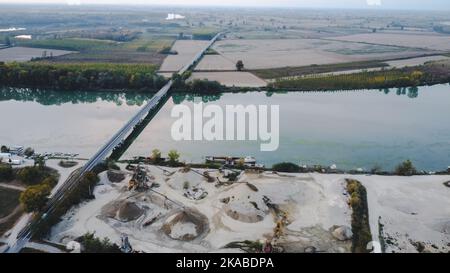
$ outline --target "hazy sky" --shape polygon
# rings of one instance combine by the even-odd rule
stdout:
[[[446,9],[450,9],[450,0],[385,0],[0,0],[0,3],[44,3],[95,4],[157,4],[161,5],[165,4],[178,5],[208,5],[231,6],[287,6],[310,7],[316,7],[320,8],[324,7],[335,8],[370,8],[415,9],[434,9],[439,10]]]

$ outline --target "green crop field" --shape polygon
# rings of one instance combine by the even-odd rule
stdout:
[[[120,43],[112,41],[104,40],[88,39],[69,38],[65,39],[54,39],[32,40],[17,40],[16,44],[20,46],[40,48],[54,49],[75,51],[98,50],[104,49],[108,49],[113,48],[119,46]]]
[[[20,191],[15,190],[3,187],[0,186],[0,219],[7,216],[13,212],[15,208],[19,205],[19,199]]]

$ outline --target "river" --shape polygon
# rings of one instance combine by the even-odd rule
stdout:
[[[271,93],[263,92],[229,93],[212,96],[173,95],[121,158],[131,158],[135,156],[149,156],[153,149],[158,148],[165,154],[172,149],[178,150],[185,162],[200,162],[208,155],[244,156],[249,155],[256,157],[258,161],[269,166],[277,162],[286,161],[309,165],[320,164],[326,166],[334,164],[343,169],[370,168],[377,166],[390,171],[400,162],[409,159],[421,170],[445,170],[450,164],[450,106],[450,85],[435,86],[404,89],[371,90],[336,92],[305,92]],[[23,89],[3,89],[0,93],[0,144],[30,146],[41,152],[62,152],[79,153],[81,157],[89,157],[150,98],[152,94],[134,93],[92,92],[74,91],[70,92],[34,91]],[[221,106],[239,104],[280,105],[280,144],[278,150],[273,152],[260,152],[260,142],[244,141],[174,141],[171,136],[171,127],[175,119],[170,116],[173,105],[182,103],[191,107],[200,101]]]

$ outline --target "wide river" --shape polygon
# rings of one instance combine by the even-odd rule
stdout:
[[[122,158],[131,158],[135,156],[149,156],[153,149],[158,148],[165,154],[172,149],[178,150],[185,162],[200,162],[208,155],[225,156],[254,156],[259,161],[269,166],[277,162],[286,161],[309,165],[318,164],[327,165],[336,164],[338,168],[347,169],[380,167],[389,171],[402,161],[410,158],[419,169],[430,170],[445,170],[450,164],[450,85],[436,85],[436,86],[405,89],[351,91],[347,92],[301,92],[279,93],[253,92],[200,97],[179,95],[174,95],[160,111],[131,146]],[[79,153],[81,157],[89,157],[143,105],[152,96],[147,94],[100,92],[71,92],[35,91],[16,89],[2,89],[0,93],[0,145],[32,146],[39,152],[62,152]],[[174,141],[171,135],[171,127],[176,119],[171,117],[172,106],[181,103],[191,107],[202,100],[206,105],[215,104],[225,109],[225,105],[280,105],[280,148],[273,152],[260,152],[260,141]]]

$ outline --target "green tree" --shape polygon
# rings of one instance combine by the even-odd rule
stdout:
[[[94,233],[87,233],[77,240],[82,244],[83,248],[82,252],[85,253],[121,253],[120,248],[115,244],[111,243],[109,239],[105,237],[102,241],[101,239],[95,237]]]
[[[25,156],[29,157],[33,156],[35,152],[34,149],[33,149],[30,147],[29,147],[25,149],[24,154]]]
[[[176,88],[180,88],[184,86],[184,82],[182,76],[181,76],[177,73],[173,73],[172,77],[173,85]]]
[[[395,172],[397,175],[404,176],[411,176],[417,174],[417,171],[413,164],[410,160],[406,160],[406,161],[400,164],[396,167]]]
[[[72,204],[77,204],[84,200],[92,199],[93,198],[92,191],[95,186],[99,181],[100,180],[96,174],[96,173],[92,172],[88,172],[83,176],[79,182],[77,187],[75,188],[70,196],[71,200],[67,201]]]
[[[39,156],[35,158],[34,161],[34,166],[38,166],[37,167],[42,169],[43,168],[44,168],[46,164],[45,162],[45,158],[43,156]]]
[[[50,176],[46,178],[41,182],[41,185],[47,185],[51,188],[53,188],[57,185],[58,181],[54,176]]]
[[[12,180],[14,178],[14,174],[11,166],[10,165],[2,164],[0,162],[0,181],[4,181],[8,182]]]
[[[19,200],[26,212],[33,212],[41,210],[44,207],[48,200],[48,196],[49,196],[51,191],[51,187],[46,183],[41,184],[27,187],[25,191],[20,194]]]
[[[236,64],[236,68],[238,71],[242,71],[244,69],[244,65],[242,60],[238,60]]]
[[[300,167],[297,165],[293,163],[287,162],[282,162],[284,163],[280,163],[273,165],[272,169],[273,171],[282,172],[286,172],[291,173],[298,172],[300,171]]]
[[[173,164],[177,163],[180,157],[180,155],[176,150],[172,150],[168,152],[169,161],[172,165]]]
[[[30,166],[20,169],[17,173],[17,178],[24,183],[28,185],[34,185],[40,183],[44,178],[45,172],[44,174],[43,170],[37,167],[28,167]]]
[[[0,149],[1,153],[8,153],[9,151],[8,147],[7,147],[4,145],[2,145]]]
[[[156,149],[155,148],[152,152],[151,158],[153,162],[160,162],[161,160],[161,154],[160,150]]]

